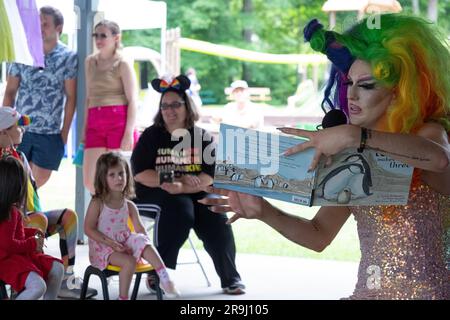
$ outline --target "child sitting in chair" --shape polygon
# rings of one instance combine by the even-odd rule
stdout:
[[[119,278],[119,300],[128,300],[128,295],[131,282],[137,263],[143,258],[153,265],[160,279],[160,285],[168,297],[178,297],[179,293],[169,275],[158,253],[152,245],[139,216],[136,206],[128,199],[134,196],[134,187],[130,169],[125,159],[118,153],[111,152],[101,155],[96,164],[96,168],[94,185],[95,193],[88,207],[85,222],[85,232],[89,239],[89,256],[91,264],[102,271],[110,264],[120,267]],[[130,219],[136,233],[131,231],[127,224]]]
[[[11,156],[5,156],[0,159],[0,280],[10,285],[18,294],[15,300],[35,300],[39,299],[52,300],[56,299],[64,273],[64,268],[61,260],[43,253],[44,235],[39,229],[23,227],[23,216],[19,209],[24,204],[26,195],[27,175],[20,161]]]
[[[32,173],[31,164],[22,152],[16,150],[16,146],[22,142],[24,127],[30,123],[31,119],[26,115],[22,115],[13,108],[9,107],[0,107],[0,155],[4,156],[9,155],[19,160],[25,169],[27,176],[27,194],[24,209],[24,226],[40,229],[45,236],[48,237],[58,233],[60,238],[60,249],[65,271],[63,280],[58,295],[59,298],[67,298],[78,299],[80,296],[82,283],[81,278],[75,276],[74,271],[76,249],[78,228],[78,218],[76,212],[68,208],[45,211],[42,211],[39,197],[37,191],[36,185]],[[97,295],[97,290],[88,287],[86,297],[90,298]]]

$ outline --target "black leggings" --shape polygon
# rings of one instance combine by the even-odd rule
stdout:
[[[157,249],[167,267],[175,269],[180,248],[188,238],[191,228],[193,228],[198,237],[203,243],[205,249],[212,258],[216,271],[220,278],[222,288],[227,287],[240,280],[240,276],[236,269],[235,260],[236,251],[233,233],[230,225],[225,224],[227,217],[225,214],[219,214],[211,212],[206,206],[197,202],[203,196],[186,194],[172,195],[161,189],[152,189],[151,196],[147,196],[146,199],[136,199],[135,203],[147,203],[156,204],[161,207],[161,213],[158,225],[158,230]]]

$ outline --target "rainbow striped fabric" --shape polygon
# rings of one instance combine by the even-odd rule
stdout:
[[[26,126],[30,124],[31,122],[31,118],[27,115],[22,115],[18,121],[17,120],[17,125],[20,126]]]
[[[166,82],[164,79],[162,81],[161,79],[160,88],[161,92],[165,92],[167,90],[172,87],[172,88],[179,89],[180,87],[180,81],[179,83],[178,79],[173,79],[171,83]]]
[[[35,0],[0,0],[0,61],[12,62],[16,62],[28,65],[40,67],[44,67],[44,61],[43,44],[41,30],[39,13]]]

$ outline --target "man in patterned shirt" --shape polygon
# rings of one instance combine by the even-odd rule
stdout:
[[[60,11],[51,7],[44,7],[40,9],[41,25],[45,57],[45,68],[34,67],[15,63],[11,64],[8,73],[7,84],[3,101],[3,106],[15,106],[20,113],[29,115],[32,119],[32,123],[27,130],[18,149],[24,153],[29,161],[38,188],[45,184],[51,176],[52,170],[58,170],[63,155],[76,105],[76,80],[78,64],[77,54],[69,49],[58,40],[62,32],[64,20]]]

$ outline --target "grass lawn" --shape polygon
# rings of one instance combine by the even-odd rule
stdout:
[[[233,224],[233,228],[238,252],[243,253],[249,253],[284,256],[301,257],[320,259],[351,261],[358,261],[360,257],[359,244],[356,229],[356,223],[352,217],[350,217],[332,244],[325,250],[321,253],[317,253],[299,246],[286,239],[277,232],[263,223],[257,220],[251,220],[239,219]],[[75,208],[75,166],[71,164],[71,161],[64,159],[61,164],[59,171],[53,173],[48,183],[39,190],[39,193],[44,210],[68,207]],[[287,212],[307,218],[312,218],[318,209],[318,207],[311,208],[283,202],[270,200],[272,203]],[[193,232],[191,236],[197,248],[202,248],[202,245]]]

